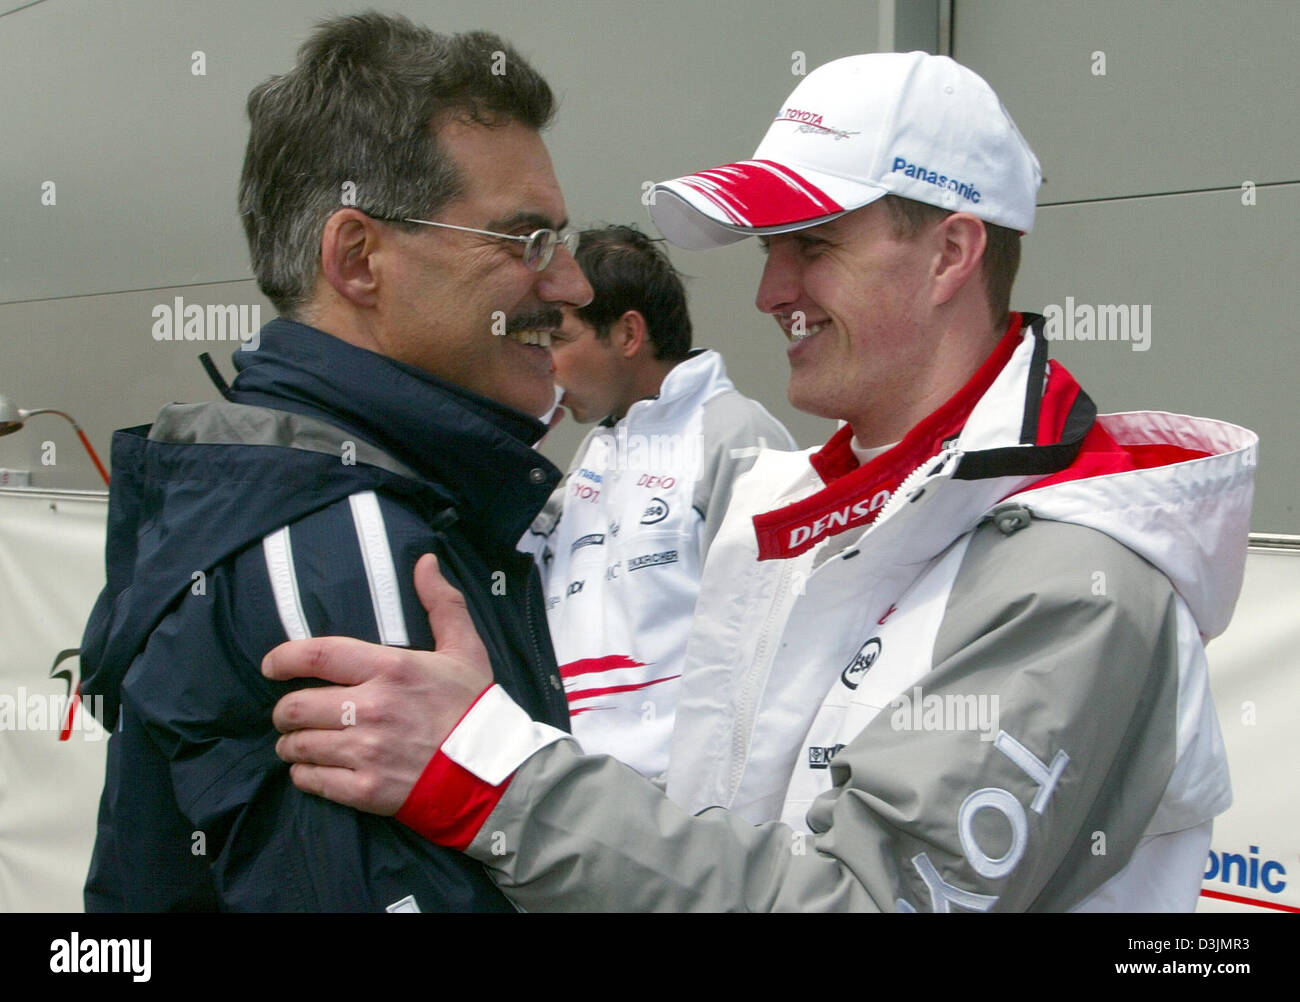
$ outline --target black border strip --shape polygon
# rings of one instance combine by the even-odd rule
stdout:
[[[1077,456],[1084,438],[1094,424],[1097,413],[1095,404],[1081,388],[1067,418],[1061,441],[1053,445],[1009,447],[971,452],[963,456],[952,479],[973,480],[1007,476],[1046,475],[1061,471],[1070,465]]]

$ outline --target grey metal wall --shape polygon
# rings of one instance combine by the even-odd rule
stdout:
[[[1107,410],[1159,407],[1217,416],[1256,428],[1262,436],[1255,530],[1297,533],[1298,451],[1292,432],[1300,260],[1292,230],[1300,209],[1300,139],[1288,108],[1298,87],[1292,57],[1300,16],[1293,0],[1227,6],[1111,0],[955,0],[953,54],[990,79],[1038,152],[1048,177],[1014,301],[1026,310],[1066,303],[1151,305],[1153,334],[1147,352],[1123,343],[1060,343],[1055,349]],[[180,0],[44,0],[35,4],[0,3],[0,337],[0,391],[23,405],[71,409],[106,454],[112,428],[149,421],[161,403],[212,397],[192,343],[155,343],[151,310],[162,303],[257,304],[272,315],[251,280],[233,201],[246,133],[242,104],[251,85],[289,67],[301,38],[337,5],[298,0],[212,4]],[[932,16],[928,3],[814,2],[792,6],[775,0],[555,2],[452,0],[387,6],[440,30],[494,29],[516,43],[561,94],[561,115],[547,139],[575,222],[645,221],[641,184],[748,154],[793,83],[793,53],[802,51],[809,67],[849,53],[922,44]],[[761,260],[752,241],[707,254],[673,253],[691,281],[699,343],[721,348],[740,387],[768,404],[806,446],[826,437],[830,423],[796,413],[785,403],[786,362],[776,326],[752,306]],[[67,427],[47,416],[0,442],[0,466],[30,469],[38,486],[94,487],[98,479]],[[548,455],[566,462],[582,431],[562,424],[545,444]],[[44,441],[56,442],[57,465],[41,465]],[[1255,206],[1241,205],[1241,184],[1255,182]],[[42,205],[43,182],[55,181],[56,204]],[[1106,76],[1092,74],[1096,51],[1106,53]],[[228,346],[208,345],[229,374]],[[206,74],[191,73],[195,51],[204,52]]]
[[[1252,428],[1261,435],[1253,530],[1300,533],[1300,447],[1297,443],[1296,379],[1300,376],[1300,279],[1300,136],[1293,104],[1300,85],[1294,49],[1300,37],[1300,3],[1256,0],[1235,4],[1109,0],[955,0],[953,55],[991,81],[1039,157],[1046,175],[1035,230],[1027,239],[1014,302],[1036,312],[1052,303],[1150,305],[1151,327],[1147,351],[1135,351],[1133,342],[1057,342],[1054,351],[1088,388],[1102,410],[1160,409],[1217,417]],[[1254,183],[1254,205],[1243,204],[1243,183]]]
[[[297,46],[316,21],[348,6],[310,1],[125,0],[111,4],[72,0],[47,0],[0,6],[0,199],[0,390],[21,406],[67,408],[86,428],[106,460],[112,428],[148,422],[167,401],[209,399],[215,394],[196,361],[196,344],[154,341],[152,309],[182,296],[185,304],[259,304],[265,321],[274,314],[253,284],[235,208],[237,180],[247,134],[243,103],[252,85],[291,66]],[[647,221],[640,185],[748,154],[793,82],[794,52],[803,52],[808,66],[877,46],[877,4],[826,1],[802,7],[793,25],[789,6],[770,0],[533,3],[493,0],[389,3],[386,8],[445,32],[487,27],[510,39],[546,76],[561,98],[560,114],[547,139],[575,223]],[[723,348],[740,388],[764,399],[804,443],[824,439],[830,423],[799,414],[786,405],[783,337],[752,305],[761,260],[753,246],[711,254],[677,254],[676,261],[690,276],[698,343]],[[55,417],[38,417],[22,432],[0,440],[0,467],[30,469],[36,486],[96,487],[100,482],[69,428]],[[582,429],[562,426],[547,441],[546,452],[566,465]],[[207,344],[228,375],[230,345]],[[55,442],[55,466],[40,463],[45,440]],[[55,205],[41,204],[45,181],[55,181]],[[205,75],[193,74],[195,51],[204,53]]]

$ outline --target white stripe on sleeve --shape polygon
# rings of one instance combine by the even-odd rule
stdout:
[[[311,636],[302,606],[294,565],[289,530],[286,526],[264,537],[263,545],[268,574],[280,620],[285,633],[290,640],[306,639]]]
[[[409,646],[396,571],[391,554],[384,521],[377,497],[372,490],[350,496],[349,500],[360,547],[381,644],[404,647]]]

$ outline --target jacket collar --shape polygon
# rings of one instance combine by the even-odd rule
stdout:
[[[717,351],[698,349],[672,369],[663,380],[657,399],[664,404],[694,406],[699,402],[698,398],[702,395],[710,396],[723,389],[731,388],[722,357]]]
[[[907,433],[897,446],[861,466],[851,448],[852,428],[843,427],[809,460],[824,486],[810,496],[753,518],[760,559],[781,559],[799,555],[833,534],[869,526],[884,514],[896,493],[919,500],[927,477],[984,482],[988,489],[966,495],[975,507],[983,504],[982,495],[1003,496],[1041,476],[1061,471],[1073,462],[1096,416],[1090,399],[1062,367],[1054,367],[1050,374],[1041,316],[1012,314],[1007,332],[986,361],[957,393]]]
[[[452,494],[457,515],[471,535],[512,549],[561,476],[559,470],[531,447],[547,430],[540,421],[413,367],[353,345],[307,325],[279,318],[264,326],[257,352],[236,351],[233,359],[239,372],[228,397],[233,402],[292,411],[333,424],[380,448]]]
[[[724,360],[719,352],[709,349],[694,349],[687,358],[672,368],[663,379],[658,393],[633,403],[623,420],[630,418],[643,419],[652,411],[657,415],[685,408],[694,408],[716,394],[735,388],[726,373]],[[600,427],[612,428],[621,423],[610,415],[600,422]]]

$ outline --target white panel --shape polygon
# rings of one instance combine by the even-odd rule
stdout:
[[[1300,550],[1249,553],[1243,590],[1231,627],[1207,648],[1213,692],[1231,768],[1234,806],[1216,821],[1207,873],[1217,870],[1202,889],[1256,903],[1202,897],[1201,911],[1273,912],[1279,905],[1300,911],[1300,789],[1296,782],[1296,735],[1300,730],[1300,698],[1295,682],[1300,666],[1295,597],[1300,591]],[[1244,866],[1231,859],[1228,880],[1223,880],[1222,863],[1224,853],[1242,857]]]
[[[105,497],[0,491],[0,673],[0,912],[83,911],[82,887],[88,870],[104,768],[107,734],[79,704],[66,740],[60,740],[68,696],[80,686],[80,661],[76,655],[60,661],[59,654],[79,647],[85,621],[104,582],[103,548],[106,512]]]

